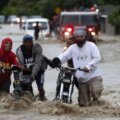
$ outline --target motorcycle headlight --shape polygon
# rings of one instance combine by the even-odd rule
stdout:
[[[63,79],[62,83],[63,82],[66,83],[70,83],[71,82],[70,79]]]

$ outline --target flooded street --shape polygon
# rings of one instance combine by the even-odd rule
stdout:
[[[29,102],[33,105],[32,106],[25,109],[15,110],[5,109],[4,106],[6,100],[5,99],[4,101],[5,97],[0,95],[0,120],[52,120],[120,120],[120,54],[120,41],[115,41],[109,42],[99,42],[98,45],[102,55],[102,63],[99,64],[101,71],[102,69],[103,77],[104,89],[103,94],[100,100],[100,104],[92,107],[83,108],[79,108],[77,104],[77,97],[78,97],[76,88],[74,89],[73,100],[73,104],[71,105],[64,105],[60,103],[53,103],[49,102],[52,101],[54,97],[55,93],[56,84],[57,78],[59,71],[55,69],[48,68],[45,75],[45,85],[46,95],[48,99],[48,102],[44,103],[39,102],[37,101],[33,103]],[[24,31],[19,31],[19,30],[18,26],[4,25],[3,24],[0,30],[0,42],[5,37],[11,37],[13,40],[13,51],[15,52],[17,47],[21,45],[23,36],[25,35]],[[44,55],[50,58],[51,59],[54,57],[58,56],[62,51],[63,53],[63,48],[65,43],[59,40],[53,39],[46,39],[43,41],[39,41],[39,42],[42,46]],[[33,83],[34,91],[35,94],[37,94],[37,90],[36,85],[37,84]],[[11,93],[13,89],[11,85]]]

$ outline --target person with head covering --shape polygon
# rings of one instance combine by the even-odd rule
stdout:
[[[44,86],[44,73],[47,68],[48,63],[50,65],[52,64],[50,60],[46,57],[43,54],[41,45],[37,44],[39,43],[34,43],[33,41],[33,37],[29,35],[25,35],[23,38],[23,44],[19,47],[18,48],[16,53],[20,67],[22,70],[20,74],[20,79],[22,87],[24,91],[28,90],[29,91],[32,93],[33,93],[32,83],[35,79],[36,82],[39,94],[39,99],[42,101],[46,100]]]
[[[11,78],[11,69],[12,65],[18,65],[18,60],[17,62],[16,56],[12,51],[12,45],[13,43],[11,38],[6,38],[2,40],[0,51],[0,91],[4,91],[9,93],[10,92]]]
[[[92,100],[92,102],[97,102],[99,98],[100,97],[103,90],[103,86],[102,81],[101,72],[98,67],[97,65],[101,60],[101,56],[99,50],[95,44],[86,40],[86,31],[84,30],[77,30],[74,32],[75,44],[71,45],[66,51],[56,58],[53,59],[53,62],[56,66],[60,64],[64,64],[66,62],[71,59],[73,60],[73,65],[75,69],[80,68],[83,70],[81,71],[77,70],[75,74],[76,79],[77,77],[78,84],[79,98],[78,96],[79,105],[82,106],[86,106],[90,104]]]

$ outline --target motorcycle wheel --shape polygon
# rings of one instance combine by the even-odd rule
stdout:
[[[72,103],[72,99],[70,99],[70,105]]]
[[[62,100],[63,100],[64,103],[68,103],[68,96],[63,96]]]

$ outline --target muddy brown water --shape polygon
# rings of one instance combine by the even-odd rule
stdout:
[[[0,109],[6,110],[14,112],[22,110],[28,110],[29,108],[29,111],[37,111],[38,114],[50,115],[54,116],[53,115],[61,116],[59,115],[70,115],[68,114],[75,116],[73,115],[86,116],[103,116],[120,117],[120,108],[119,106],[117,107],[112,106],[111,104],[104,101],[100,101],[92,106],[86,107],[79,107],[78,104],[67,104],[63,103],[60,101],[44,101],[46,102],[36,101],[35,99],[30,93],[26,93],[25,97],[24,95],[20,100],[14,100],[13,96],[11,94],[1,93],[0,94],[0,103],[3,107],[1,108],[0,106]]]

